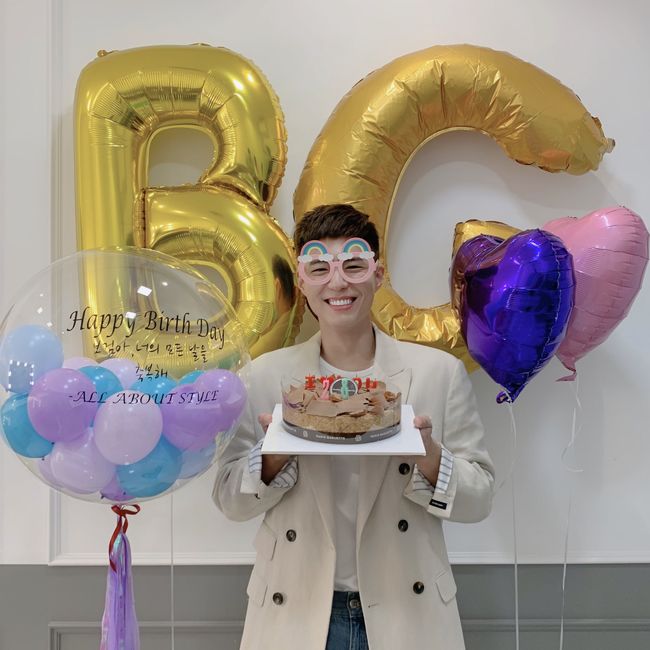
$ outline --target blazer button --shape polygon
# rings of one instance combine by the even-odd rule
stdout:
[[[272,597],[274,604],[278,605],[282,605],[284,601],[284,596],[279,592],[275,592]],[[418,584],[422,584],[420,583],[415,583]]]
[[[407,520],[401,519],[398,523],[398,529],[402,532],[406,532],[408,529],[409,525]]]
[[[422,582],[418,581],[413,584],[413,590],[416,594],[420,595],[419,594],[423,593],[424,589],[424,585]],[[274,596],[274,602],[275,600],[275,594]]]
[[[297,536],[296,531],[292,529],[291,529],[286,532],[286,537],[289,542],[293,542],[296,540]]]
[[[400,474],[405,475],[409,473],[410,471],[410,465],[407,463],[401,463],[399,466],[399,470]]]

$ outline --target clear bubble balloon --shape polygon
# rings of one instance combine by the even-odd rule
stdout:
[[[216,461],[235,432],[245,405],[249,358],[241,325],[229,301],[214,285],[188,265],[171,257],[144,249],[84,251],[58,261],[25,283],[0,327],[0,426],[3,440],[41,481],[67,494],[90,501],[126,504],[166,494],[206,471]]]

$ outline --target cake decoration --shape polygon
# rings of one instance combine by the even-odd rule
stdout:
[[[387,438],[400,432],[401,393],[389,390],[384,382],[374,378],[344,377],[337,375],[324,376],[306,375],[304,381],[292,380],[283,389],[283,425],[288,432],[303,438],[338,444],[365,443]]]

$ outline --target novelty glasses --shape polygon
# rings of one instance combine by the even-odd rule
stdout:
[[[366,241],[361,238],[351,238],[344,242],[342,249],[339,253],[331,253],[322,241],[316,240],[311,240],[304,245],[298,258],[298,274],[307,283],[317,285],[325,284],[330,281],[337,267],[341,275],[349,283],[361,283],[368,279],[376,269],[375,255]]]

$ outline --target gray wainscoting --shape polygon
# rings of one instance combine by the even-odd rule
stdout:
[[[97,650],[99,646],[99,623],[103,606],[106,570],[98,567],[9,566],[0,566],[0,650]],[[572,565],[567,573],[564,650],[648,650],[650,646],[650,565]],[[246,606],[245,588],[251,567],[185,567],[175,569],[175,650],[237,650]],[[468,650],[510,650],[515,648],[514,629],[514,579],[512,566],[465,566],[454,567],[458,590],[458,598]],[[562,566],[519,566],[520,650],[559,650]],[[142,650],[164,650],[170,647],[170,570],[162,567],[135,567],[136,600],[141,627]]]

